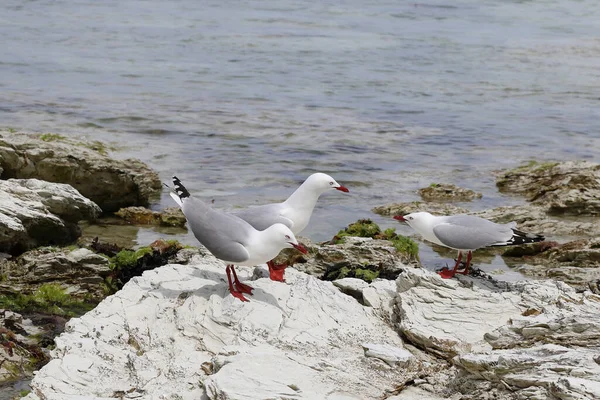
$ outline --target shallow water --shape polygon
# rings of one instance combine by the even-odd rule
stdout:
[[[255,1],[157,1],[6,0],[0,18],[0,34],[4,38],[0,55],[0,116],[2,126],[34,131],[64,133],[109,141],[117,146],[116,157],[139,157],[158,171],[165,182],[175,172],[193,192],[214,200],[218,207],[230,208],[284,199],[312,171],[328,172],[351,189],[351,194],[329,193],[322,197],[311,223],[302,234],[322,241],[358,217],[372,217],[386,226],[397,226],[393,221],[374,216],[369,209],[388,202],[418,199],[415,190],[434,182],[450,182],[483,192],[484,198],[468,206],[474,210],[523,201],[498,194],[491,172],[532,159],[598,159],[600,146],[600,3],[593,1],[532,1],[480,0],[391,2],[387,1],[303,2],[286,0],[275,3]],[[155,208],[173,205],[165,194]],[[153,233],[142,230],[140,240]]]

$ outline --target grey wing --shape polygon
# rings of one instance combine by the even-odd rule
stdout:
[[[235,263],[246,261],[249,257],[248,252],[244,246],[248,243],[248,239],[254,230],[249,224],[237,217],[213,209],[198,199],[191,197],[184,201],[182,209],[191,229],[198,241],[206,247],[217,258]]]
[[[445,218],[443,222],[437,225],[433,228],[433,232],[440,241],[447,246],[455,249],[464,250],[472,250],[493,245],[499,243],[505,242],[511,238],[513,233],[511,228],[514,224],[497,224],[479,217],[463,215],[459,215]]]
[[[276,223],[281,223],[291,229],[293,228],[293,222],[289,219],[281,215],[282,206],[281,203],[276,203],[259,206],[251,207],[244,210],[232,213],[233,214],[247,222],[256,229],[261,231],[266,229]]]

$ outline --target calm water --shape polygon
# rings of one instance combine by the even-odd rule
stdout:
[[[468,207],[479,209],[522,201],[498,195],[490,171],[533,159],[597,159],[600,152],[600,2],[589,0],[576,1],[440,0],[402,2],[394,1],[274,1],[116,1],[4,0],[0,16],[0,125],[32,131],[58,132],[108,141],[118,146],[117,157],[135,156],[153,166],[165,181],[175,172],[193,192],[214,200],[218,207],[229,208],[283,199],[312,171],[328,172],[351,189],[350,196],[335,192],[325,195],[304,235],[317,240],[328,239],[340,228],[360,217],[373,217],[370,208],[387,202],[417,200],[416,189],[434,182],[450,182],[484,192],[484,198]],[[165,195],[155,209],[172,204]],[[374,217],[392,227],[393,221]]]

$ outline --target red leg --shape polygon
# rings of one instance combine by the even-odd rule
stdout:
[[[230,268],[232,269],[233,266],[227,265],[226,271],[229,284],[229,289],[231,294],[242,301],[245,302],[250,301],[244,297],[242,292],[239,291],[235,289],[232,283]]]
[[[443,268],[439,273],[440,276],[445,279],[449,279],[453,277],[458,270],[458,268],[462,259],[462,252],[458,250],[458,254],[456,263],[453,269],[454,270],[450,270],[446,267]]]
[[[284,276],[285,268],[288,266],[285,264],[275,264],[272,260],[267,262],[267,265],[269,269],[269,275],[271,280],[276,281],[285,282]]]
[[[235,286],[239,292],[248,294],[252,295],[252,291],[253,289],[251,286],[241,283],[238,278],[235,270],[233,265],[231,265],[231,270],[233,273]]]
[[[472,251],[469,251],[467,254],[466,266],[464,270],[457,273],[460,273],[464,275],[468,275],[468,271],[470,264],[470,263],[472,259]]]

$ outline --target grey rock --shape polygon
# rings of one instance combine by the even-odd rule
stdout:
[[[100,206],[104,212],[112,212],[124,207],[140,205],[148,206],[151,197],[158,194],[161,188],[161,184],[157,174],[140,161],[132,159],[120,160],[109,158],[98,143],[81,142],[58,135],[51,136],[52,140],[41,140],[44,136],[10,132],[6,130],[0,130],[0,164],[3,179],[12,178],[34,178],[51,182],[70,184],[84,196],[90,199]]]
[[[45,182],[35,179],[11,179],[4,181],[0,181],[0,251],[17,254],[36,246],[51,244],[67,244],[76,240],[80,233],[77,222],[81,220],[94,220],[101,211],[97,205],[83,196],[70,185]]]
[[[527,275],[542,278],[551,278],[565,282],[582,291],[590,288],[589,283],[600,279],[600,238],[582,239],[556,246],[532,257],[527,257],[524,264],[516,268],[520,272]]]
[[[587,237],[600,235],[600,218],[591,216],[583,218],[564,218],[547,214],[547,209],[543,206],[532,204],[502,207],[500,207],[470,214],[486,218],[498,223],[507,223],[513,221],[517,222],[518,228],[523,231],[543,234],[547,236],[582,236]]]
[[[502,173],[497,179],[497,186],[501,192],[519,194],[527,197],[528,201],[544,206],[550,213],[557,214],[580,215],[600,215],[600,164],[586,161],[568,161],[560,163],[547,163],[541,164],[535,163]]]

